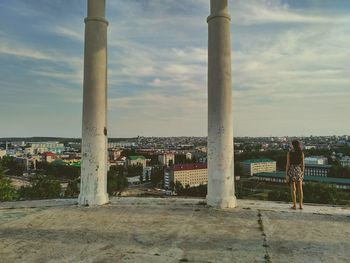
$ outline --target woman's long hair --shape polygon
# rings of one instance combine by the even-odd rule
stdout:
[[[296,152],[298,160],[301,160],[302,158],[302,151],[300,142],[296,140],[293,140],[292,143],[295,153]]]

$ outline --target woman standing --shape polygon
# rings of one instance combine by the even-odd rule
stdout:
[[[286,181],[288,182],[289,180],[291,187],[291,191],[293,203],[292,209],[296,209],[296,183],[298,187],[299,203],[299,208],[303,210],[303,194],[302,185],[304,173],[304,154],[302,151],[301,146],[299,141],[295,140],[293,141],[292,142],[292,149],[288,152],[287,156],[286,175]]]

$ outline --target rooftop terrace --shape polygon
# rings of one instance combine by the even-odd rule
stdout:
[[[304,210],[291,210],[289,204],[275,202],[244,200],[238,200],[238,207],[234,209],[218,210],[206,206],[203,199],[157,198],[113,198],[110,204],[98,207],[78,207],[75,200],[55,200],[12,202],[0,203],[0,262],[7,262],[215,262],[349,262],[350,254],[350,208],[312,205],[305,205]]]

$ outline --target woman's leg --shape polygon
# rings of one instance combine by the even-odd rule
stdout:
[[[302,184],[302,180],[301,180],[299,181],[298,182],[298,188],[299,202],[299,206],[301,210],[303,207],[303,195]]]
[[[291,207],[295,209],[296,207],[296,188],[295,181],[292,181],[291,184],[291,192],[293,204],[293,207]]]

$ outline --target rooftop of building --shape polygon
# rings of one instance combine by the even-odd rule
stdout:
[[[250,159],[242,161],[242,163],[250,164],[253,163],[260,163],[273,162],[277,162],[271,159],[265,158],[261,158],[263,159]]]
[[[207,164],[205,163],[193,163],[189,164],[179,164],[173,165],[171,169],[175,171],[188,170],[205,169],[207,169]]]
[[[325,164],[315,164],[305,163],[306,168],[307,167],[322,168],[331,168],[332,166],[333,165]]]
[[[112,198],[110,204],[97,207],[78,207],[75,199],[10,202],[0,203],[0,257],[3,262],[150,262],[309,262],[347,262],[350,257],[350,208],[305,204],[304,210],[290,210],[290,204],[274,202],[246,200],[238,200],[238,207],[232,209],[222,210],[207,207],[202,199],[158,198]]]
[[[133,156],[129,156],[128,159],[131,160],[141,160],[139,159],[145,160],[145,157],[140,155],[135,155]]]
[[[173,156],[176,154],[172,153],[168,153],[170,152],[166,153],[159,154],[162,156],[162,155],[165,156]]]
[[[327,159],[327,157],[321,156],[309,156],[305,157],[305,159]]]

